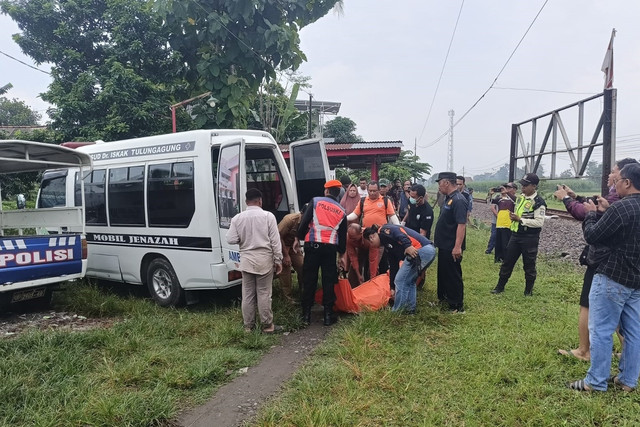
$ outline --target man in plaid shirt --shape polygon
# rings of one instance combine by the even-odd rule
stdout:
[[[607,391],[608,382],[626,391],[631,391],[636,387],[640,373],[640,281],[640,164],[628,164],[621,170],[619,179],[614,182],[616,190],[622,199],[610,206],[604,198],[600,197],[596,206],[591,199],[584,206],[588,212],[583,223],[584,236],[587,243],[607,246],[610,250],[608,257],[599,265],[594,276],[589,297],[589,330],[591,345],[591,364],[585,379],[568,384],[569,388],[581,391],[599,390]],[[625,339],[619,365],[619,374],[610,378],[610,372],[613,342],[612,336],[619,324],[621,334]]]

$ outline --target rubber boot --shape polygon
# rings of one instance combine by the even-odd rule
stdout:
[[[336,319],[333,312],[331,308],[329,308],[325,307],[324,312],[324,323],[323,321],[324,326],[329,326],[336,322]]]
[[[525,287],[524,296],[533,296],[533,294],[532,290],[534,286],[534,285],[533,281],[532,283],[527,283]]]

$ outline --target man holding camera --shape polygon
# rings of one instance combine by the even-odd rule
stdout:
[[[583,283],[579,303],[580,308],[578,321],[579,343],[577,349],[559,349],[558,353],[565,356],[577,358],[586,361],[590,361],[590,343],[588,326],[589,312],[589,296],[592,282],[598,266],[608,255],[608,248],[603,245],[587,245],[580,257],[580,264],[587,266],[583,279]],[[593,200],[597,205],[598,196],[588,197],[577,196],[567,185],[559,185],[553,195],[558,199],[562,200],[567,210],[576,220],[584,221],[587,211],[583,203],[588,203],[589,199]],[[606,207],[620,200],[614,182],[620,179],[620,169],[629,164],[638,164],[637,160],[629,157],[616,162],[608,178],[609,193],[603,198],[607,202],[606,206],[601,206],[601,210],[606,210]]]
[[[495,294],[502,293],[511,275],[516,262],[522,255],[525,277],[525,296],[531,296],[536,277],[536,262],[540,233],[543,225],[546,208],[546,201],[536,193],[540,178],[534,173],[529,173],[519,182],[522,186],[522,195],[517,199],[514,212],[510,213],[511,225],[511,235],[500,271],[497,285],[491,292]]]

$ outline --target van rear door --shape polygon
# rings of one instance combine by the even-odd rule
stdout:
[[[290,161],[290,169],[294,191],[297,201],[296,210],[313,199],[313,197],[324,196],[324,185],[329,176],[329,168],[328,161],[324,144],[321,139],[310,139],[292,143],[289,147]]]
[[[226,238],[232,217],[245,208],[244,194],[246,190],[245,167],[245,139],[237,138],[221,144],[219,155],[216,182],[217,212],[223,260],[227,263],[228,270],[238,270],[239,258],[238,246],[228,244]]]

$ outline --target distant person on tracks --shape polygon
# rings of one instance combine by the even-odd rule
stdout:
[[[587,245],[580,256],[580,264],[586,266],[579,303],[580,308],[578,321],[579,343],[577,349],[559,349],[558,354],[586,361],[590,361],[590,344],[588,323],[589,319],[589,295],[593,278],[599,265],[608,254],[608,247],[601,245]],[[559,185],[553,196],[563,201],[567,210],[575,219],[583,221],[586,215],[586,209],[583,204],[586,198],[577,195],[567,185]],[[603,198],[611,205],[620,199],[614,184],[620,177],[620,170],[628,164],[638,163],[635,159],[627,158],[617,161],[608,178],[609,193]]]
[[[592,199],[584,205],[587,212],[583,225],[584,237],[588,244],[603,245],[609,248],[608,255],[598,266],[592,282],[589,298],[590,311],[589,318],[589,329],[591,356],[590,367],[584,379],[569,383],[568,387],[577,391],[606,391],[609,383],[625,391],[631,391],[636,388],[640,371],[640,292],[640,164],[633,163],[623,167],[614,183],[621,200],[604,209],[608,204],[604,198],[599,197],[597,206]],[[613,343],[612,335],[618,326],[625,339],[619,364],[619,373],[612,377],[610,373]]]
[[[256,308],[259,314],[263,333],[269,334],[281,331],[282,327],[273,323],[272,300],[272,290],[273,276],[281,273],[283,256],[280,237],[275,216],[270,212],[262,209],[262,193],[257,189],[251,188],[245,194],[247,209],[233,216],[226,238],[228,244],[239,244],[240,258],[240,270],[242,274],[242,301],[241,305],[245,332],[250,332],[255,328]]]
[[[528,173],[519,181],[522,186],[522,194],[516,200],[514,212],[510,213],[511,224],[511,234],[500,270],[498,283],[491,293],[498,294],[503,292],[518,259],[522,256],[525,279],[524,296],[532,296],[537,273],[536,264],[540,234],[544,222],[546,203],[542,197],[538,195],[537,188],[540,178],[534,173]]]

